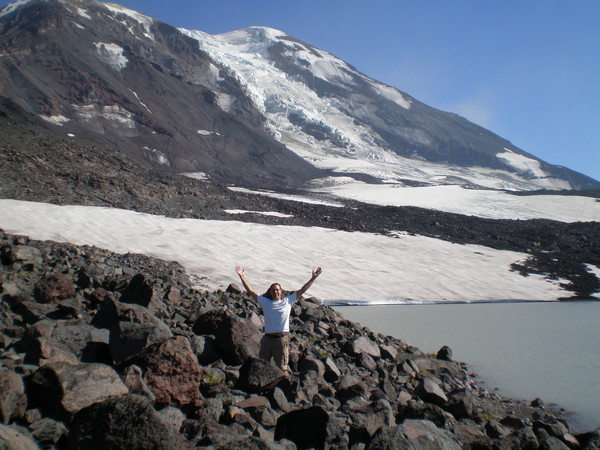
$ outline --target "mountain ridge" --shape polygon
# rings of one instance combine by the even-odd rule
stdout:
[[[254,27],[213,36],[202,32],[179,29],[118,5],[92,1],[32,0],[4,8],[0,16],[1,94],[48,121],[50,126],[65,133],[97,139],[148,166],[175,172],[202,172],[215,181],[257,187],[302,187],[311,180],[343,176],[408,185],[456,184],[484,188],[521,190],[598,188],[600,183],[584,175],[539,160],[491,132],[455,114],[439,111],[392,87],[372,79],[331,54],[275,29]]]

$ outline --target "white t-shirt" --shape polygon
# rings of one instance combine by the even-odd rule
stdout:
[[[263,310],[265,326],[264,333],[272,333],[289,332],[289,321],[292,305],[296,302],[297,297],[295,292],[280,300],[272,300],[262,296],[258,296],[258,302]]]

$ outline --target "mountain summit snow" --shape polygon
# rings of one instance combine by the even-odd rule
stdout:
[[[575,171],[543,162],[491,132],[455,114],[439,111],[392,87],[371,79],[335,56],[273,28],[253,27],[216,36],[174,27],[118,5],[86,0],[28,0],[10,4],[0,12],[0,94],[41,117],[61,133],[91,137],[117,148],[144,164],[176,172],[199,172],[217,181],[256,187],[321,186],[339,183],[345,177],[372,182],[387,182],[410,186],[453,185],[516,190],[598,188],[600,183]]]

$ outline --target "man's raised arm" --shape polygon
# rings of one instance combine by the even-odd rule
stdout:
[[[251,288],[249,284],[246,280],[244,270],[239,266],[235,266],[235,270],[239,277],[244,287],[250,296],[256,301],[258,301],[258,294]]]
[[[322,271],[321,267],[318,267],[312,271],[312,276],[307,283],[304,284],[300,289],[296,291],[296,294],[297,298],[298,298],[304,294],[310,287],[313,283],[316,278],[320,275]]]

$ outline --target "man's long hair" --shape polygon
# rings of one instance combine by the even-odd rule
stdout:
[[[268,300],[273,300],[272,296],[271,295],[271,291],[274,286],[279,286],[281,289],[281,285],[278,283],[273,283],[269,288],[263,295],[263,297],[270,299]],[[284,297],[283,293],[284,293],[282,289],[282,297]]]

